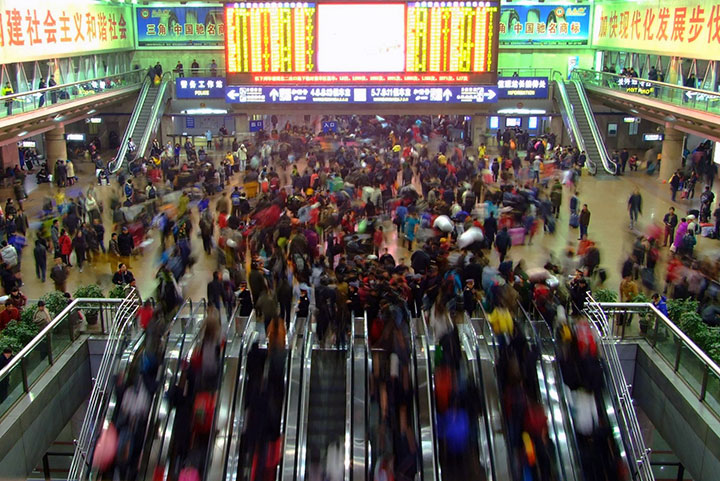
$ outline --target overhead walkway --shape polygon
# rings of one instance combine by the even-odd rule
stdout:
[[[657,123],[661,125],[671,124],[675,129],[719,141],[720,119],[720,93],[699,89],[684,87],[663,82],[651,81],[646,79],[626,77],[612,73],[581,69],[575,69],[572,74],[571,82],[582,86],[592,100],[628,113]]]
[[[157,131],[163,114],[169,99],[172,95],[172,88],[173,76],[172,72],[165,72],[159,83],[155,85],[147,76],[143,83],[135,105],[115,159],[109,163],[109,170],[114,173],[127,166],[128,162],[148,154],[147,150],[153,136]],[[135,151],[129,152],[130,138],[136,147]]]
[[[0,144],[16,141],[18,137],[24,138],[53,129],[60,123],[70,123],[86,118],[102,108],[134,96],[142,86],[145,72],[140,70],[133,71],[91,79],[0,97]]]

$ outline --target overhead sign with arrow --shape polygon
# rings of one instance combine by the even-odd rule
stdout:
[[[499,99],[497,86],[434,86],[430,87],[384,86],[353,86],[331,87],[300,86],[286,87],[259,86],[231,86],[226,88],[226,102],[232,103],[367,103],[495,103]]]

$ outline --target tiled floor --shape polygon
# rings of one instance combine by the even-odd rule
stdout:
[[[643,196],[643,214],[640,219],[641,233],[649,223],[659,223],[670,204],[669,188],[655,177],[649,177],[643,172],[634,172],[622,177],[596,178],[586,175],[582,176],[578,186],[581,203],[587,203],[592,214],[589,229],[589,236],[599,244],[601,253],[601,265],[607,269],[608,277],[606,287],[617,288],[620,280],[619,272],[622,263],[628,255],[633,241],[638,232],[630,231],[626,200],[634,188],[638,186]],[[531,246],[514,246],[508,254],[515,261],[524,260],[528,267],[544,264],[551,250],[558,255],[568,244],[576,245],[578,232],[568,226],[568,204],[571,192],[566,187],[563,197],[563,207],[554,235],[538,233]],[[193,252],[198,261],[183,285],[185,294],[194,298],[204,297],[206,285],[215,266],[214,257],[203,254],[200,238],[193,238]],[[154,288],[159,246],[156,240],[142,256],[131,260],[131,266],[143,296],[150,295]],[[81,273],[73,267],[67,286],[71,292],[81,285],[97,283],[106,289],[111,287],[111,271],[107,261],[103,257]],[[23,252],[22,274],[25,283],[24,292],[31,298],[37,298],[52,287],[50,282],[43,284],[36,279],[32,249],[35,236],[31,227],[27,248]],[[29,199],[25,201],[25,209],[31,219],[31,224],[36,224],[43,197],[55,194],[57,188],[48,184],[34,186],[34,176],[28,180]],[[74,186],[66,189],[66,196],[72,196],[90,186],[92,166],[84,162],[76,162],[76,169],[82,180]],[[399,245],[393,226],[389,222],[385,229],[387,245],[396,257],[409,259],[408,252]],[[720,253],[720,241],[700,238],[696,248],[698,252]],[[100,199],[108,206],[111,195],[119,195],[117,184],[95,188]],[[679,216],[699,204],[699,197],[692,201],[684,200],[674,204]],[[107,208],[103,213],[107,230],[105,244],[110,239],[111,211]],[[0,192],[2,198],[11,196],[11,189],[3,188]],[[491,262],[498,263],[497,253],[492,252]],[[658,279],[665,265],[662,261],[658,267]],[[665,251],[663,259],[670,253]],[[233,182],[239,182],[237,175]]]

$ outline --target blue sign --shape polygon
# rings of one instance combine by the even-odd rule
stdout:
[[[379,103],[497,103],[498,93],[497,86],[428,86],[402,87],[398,86],[328,87],[304,86],[283,87],[263,86],[232,86],[225,89],[225,100],[229,103],[342,103],[362,103],[366,104]]]
[[[590,16],[592,7],[588,4],[576,5],[548,5],[544,4],[524,5],[518,5],[514,4],[502,5],[499,27],[499,45],[529,46],[538,45],[587,45],[590,37]]]
[[[264,121],[262,120],[250,120],[249,123],[249,130],[251,133],[256,132],[262,131],[264,128]]]
[[[185,120],[186,128],[194,128],[195,126],[195,124],[194,117],[188,116],[189,117],[185,117]]]
[[[188,77],[176,78],[176,98],[181,99],[210,98],[223,98],[225,95],[225,79],[221,77],[204,78]]]
[[[136,7],[137,40],[139,48],[176,47],[191,47],[195,46],[210,47],[224,47],[224,10],[223,6],[209,7],[188,7],[184,6],[170,7]],[[184,65],[185,69],[189,69],[189,65]]]
[[[326,133],[329,132],[337,132],[337,122],[335,121],[323,121],[322,124],[322,131]]]
[[[498,94],[500,99],[513,99],[522,98],[545,99],[548,97],[548,83],[549,81],[547,77],[498,77]]]

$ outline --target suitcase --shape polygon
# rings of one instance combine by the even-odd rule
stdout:
[[[569,223],[570,227],[574,228],[578,228],[579,226],[579,218],[578,214],[574,213],[570,215]]]
[[[521,227],[514,228],[508,229],[508,233],[510,237],[513,246],[520,245],[524,243],[525,235],[525,228]]]

